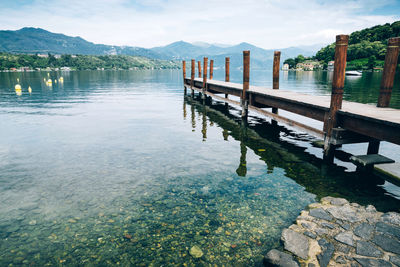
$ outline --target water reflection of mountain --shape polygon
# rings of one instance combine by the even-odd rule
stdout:
[[[240,142],[240,148],[241,154],[236,156],[239,162],[236,171],[238,175],[245,176],[247,172],[246,165],[246,154],[249,148],[266,163],[268,172],[273,172],[274,168],[283,168],[287,176],[306,188],[308,192],[315,194],[319,198],[326,196],[344,197],[352,202],[356,202],[362,205],[372,204],[382,211],[399,210],[400,202],[381,187],[384,182],[381,178],[364,173],[356,172],[346,172],[345,168],[335,165],[326,165],[321,159],[306,151],[306,147],[300,146],[298,142],[310,142],[312,137],[294,132],[282,126],[277,126],[260,118],[250,117],[248,126],[244,127],[238,115],[238,111],[224,104],[207,102],[204,106],[199,99],[185,98],[184,110],[189,105],[193,128],[201,127],[203,135],[203,140],[206,140],[207,128],[207,120],[221,128],[221,138],[226,139],[230,137]],[[196,125],[195,121],[196,116],[202,118],[202,125]]]

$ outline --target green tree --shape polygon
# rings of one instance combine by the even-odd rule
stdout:
[[[376,57],[373,55],[369,57],[368,62],[367,64],[369,69],[373,69],[375,66]]]

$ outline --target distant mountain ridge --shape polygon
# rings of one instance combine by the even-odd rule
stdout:
[[[0,31],[0,52],[19,53],[34,53],[69,54],[92,55],[126,55],[147,57],[153,59],[176,60],[188,60],[192,58],[199,60],[206,56],[215,60],[215,67],[223,66],[225,56],[231,57],[231,67],[241,67],[242,50],[251,50],[251,63],[253,68],[262,68],[271,66],[273,57],[273,50],[268,50],[257,47],[248,43],[241,43],[237,45],[211,44],[200,42],[192,44],[187,42],[181,41],[175,42],[165,46],[155,47],[150,49],[138,47],[97,44],[87,41],[80,37],[72,37],[62,34],[54,33],[38,28],[24,28],[14,31],[4,30]],[[315,46],[292,47],[281,49],[282,55],[282,63],[285,58],[292,57],[302,53],[305,56],[310,56],[316,53],[323,45]]]

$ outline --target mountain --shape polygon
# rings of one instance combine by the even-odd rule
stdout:
[[[136,56],[143,56],[158,59],[162,57],[162,56],[148,49],[137,47],[124,47],[96,44],[87,41],[79,37],[72,37],[62,34],[52,33],[39,28],[23,28],[16,31],[0,31],[0,52],[23,53],[41,53],[64,54],[102,55],[118,55],[120,54]]]
[[[212,44],[201,42],[191,43],[180,41],[164,46],[156,47],[148,49],[147,48],[124,46],[115,46],[91,43],[79,37],[72,37],[61,34],[54,33],[38,28],[24,28],[14,31],[0,30],[0,52],[31,54],[40,53],[63,54],[98,55],[126,55],[146,57],[153,59],[176,60],[189,60],[193,58],[200,61],[205,56],[215,60],[215,67],[223,66],[227,55],[231,58],[231,64],[232,68],[242,67],[242,50],[251,50],[251,60],[252,68],[264,68],[272,66],[273,50],[266,50],[245,42],[236,45]],[[292,47],[280,49],[282,60],[300,54],[307,56],[313,55],[322,46],[316,47]]]

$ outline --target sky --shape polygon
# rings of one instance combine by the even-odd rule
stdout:
[[[334,1],[322,0],[199,0],[149,0],[145,1],[131,0],[0,0],[0,30],[15,30],[25,27],[38,27],[52,32],[61,33],[71,36],[79,36],[91,42],[112,45],[138,46],[147,48],[165,45],[177,41],[218,43],[223,44],[235,44],[246,42],[268,49],[317,44],[333,43],[337,34],[348,34],[354,31],[379,24],[390,23],[400,19],[400,0],[338,0]]]

